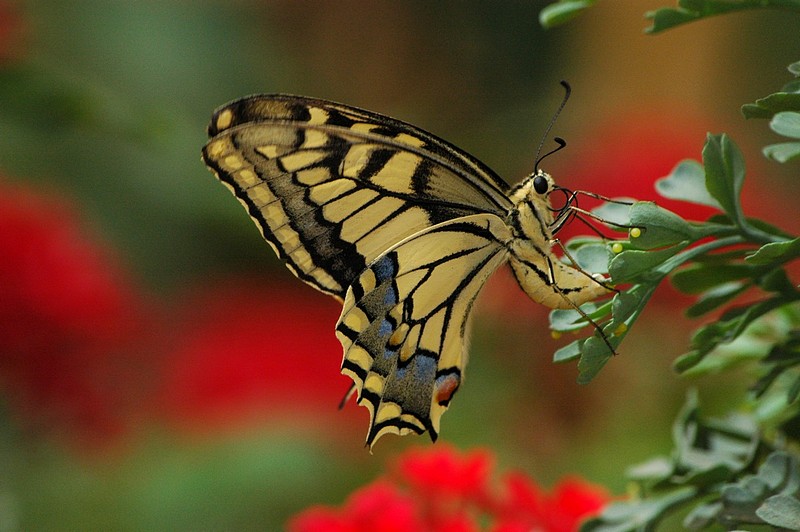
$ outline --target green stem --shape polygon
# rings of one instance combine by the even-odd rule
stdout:
[[[740,230],[742,235],[750,241],[763,245],[764,244],[789,241],[789,238],[771,234],[754,227],[745,220],[744,220],[737,224]]]

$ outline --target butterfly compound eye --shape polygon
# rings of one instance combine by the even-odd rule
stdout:
[[[540,194],[543,194],[547,192],[549,187],[549,184],[546,178],[541,175],[537,175],[534,179],[533,183],[533,187],[536,192]]]

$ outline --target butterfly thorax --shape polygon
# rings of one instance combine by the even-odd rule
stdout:
[[[507,244],[509,251],[509,262],[520,286],[532,300],[552,308],[570,308],[596,298],[607,292],[606,288],[584,272],[568,266],[552,252],[554,241],[551,227],[555,220],[548,195],[556,188],[552,178],[546,173],[539,171],[525,179],[511,191],[510,198],[514,204],[506,220],[513,236]]]
[[[552,237],[550,227],[554,220],[549,198],[549,194],[555,186],[551,176],[543,172],[539,171],[530,175],[523,180],[511,191],[510,196],[513,206],[506,221],[511,229],[515,241],[513,245],[517,247],[545,247],[549,250]],[[537,191],[534,183],[537,178],[544,179],[547,187],[543,192]]]

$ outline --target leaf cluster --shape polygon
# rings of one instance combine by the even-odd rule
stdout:
[[[559,333],[595,324],[594,335],[573,342],[554,353],[555,362],[578,360],[578,382],[589,383],[615,353],[662,281],[668,280],[676,289],[695,298],[685,312],[690,317],[713,317],[691,334],[688,351],[674,361],[673,368],[680,374],[693,376],[726,371],[748,362],[754,378],[745,404],[733,404],[725,420],[702,417],[696,394],[691,394],[673,426],[674,448],[669,456],[660,456],[632,468],[626,473],[635,491],[633,498],[609,505],[600,516],[584,525],[584,530],[610,532],[652,529],[677,510],[684,512],[683,527],[695,530],[713,526],[800,530],[800,339],[800,291],[786,272],[800,259],[800,238],[759,219],[748,217],[742,208],[741,195],[746,172],[743,154],[727,134],[708,134],[700,161],[680,161],[670,174],[655,184],[662,197],[714,208],[718,212],[705,221],[690,221],[651,202],[634,202],[630,207],[610,202],[592,212],[598,219],[610,222],[610,228],[627,227],[627,238],[613,242],[585,239],[568,244],[569,255],[579,267],[607,273],[617,292],[609,301],[584,305],[580,310],[559,310],[551,313],[551,328]],[[800,61],[787,68],[796,77],[774,93],[742,107],[743,117],[768,119],[770,128],[788,141],[764,147],[763,155],[780,163],[800,160]],[[679,0],[677,8],[661,8],[646,15],[653,23],[647,31],[653,34],[701,18],[735,11],[762,8],[800,12],[800,0]],[[595,3],[563,0],[541,11],[543,26],[557,26]]]
[[[598,216],[632,228],[627,240],[614,242],[612,253],[594,243],[592,249],[608,258],[607,271],[616,286],[627,286],[605,304],[584,307],[584,312],[601,326],[608,342],[616,349],[630,330],[660,283],[668,277],[677,289],[695,297],[695,301],[686,311],[689,316],[698,317],[725,307],[718,320],[698,329],[691,340],[691,350],[676,361],[675,366],[679,372],[685,372],[700,364],[706,356],[720,346],[736,340],[754,321],[770,312],[800,299],[800,292],[790,283],[785,267],[800,255],[800,240],[765,222],[746,217],[741,207],[740,196],[745,170],[742,154],[730,137],[722,135],[708,135],[703,152],[703,162],[683,161],[676,166],[672,173],[657,183],[657,190],[665,197],[715,207],[721,212],[704,222],[689,221],[651,202],[637,202],[628,207],[608,203],[594,212]],[[578,340],[555,353],[556,362],[579,358],[579,382],[589,382],[613,355],[599,334]],[[568,331],[586,325],[587,321],[576,310],[561,310],[551,313],[551,328],[557,331]],[[756,288],[761,294],[757,302],[739,306],[731,305],[739,295]]]
[[[785,451],[771,449],[761,441],[759,428],[750,416],[734,415],[724,419],[704,418],[699,411],[696,394],[690,394],[684,407],[673,425],[674,450],[670,456],[655,458],[629,468],[628,475],[637,496],[631,501],[613,503],[606,508],[602,515],[584,524],[583,531],[602,532],[647,529],[655,526],[676,509],[694,502],[695,506],[683,518],[683,528],[690,530],[699,530],[716,523],[732,529],[746,525],[767,525],[781,529],[800,530],[800,466],[796,457]]]

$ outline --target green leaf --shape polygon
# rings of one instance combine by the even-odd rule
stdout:
[[[787,295],[796,292],[794,284],[789,278],[786,272],[783,268],[775,268],[760,277],[757,281],[758,286],[763,290],[769,292],[776,292],[783,295]]]
[[[767,498],[761,506],[755,511],[756,515],[769,525],[790,530],[800,530],[800,501],[795,497],[783,494],[779,494]]]
[[[581,358],[578,364],[579,375],[576,381],[580,384],[587,384],[596,376],[609,359],[613,356],[608,347],[602,339],[595,335],[587,338],[581,347]]]
[[[800,471],[796,458],[784,452],[776,451],[769,455],[759,468],[758,473],[758,477],[763,480],[765,484],[773,490],[781,488],[782,491],[793,494],[800,488]]]
[[[675,372],[679,374],[682,374],[697,366],[705,357],[709,351],[692,350],[676,358],[672,365]]]
[[[750,516],[748,523],[760,522],[753,514],[761,501],[760,495],[769,495],[766,481],[759,478],[751,490],[748,485],[730,484],[746,471],[751,470],[760,445],[760,429],[752,416],[731,416],[721,419],[703,417],[699,410],[697,393],[690,389],[685,403],[672,426],[673,450],[669,457],[660,456],[629,469],[626,476],[637,484],[639,498],[630,501],[613,503],[607,506],[599,516],[587,522],[581,530],[613,532],[657,530],[657,525],[673,511],[690,503],[698,504],[683,522],[688,526],[712,524],[719,514],[737,508],[731,501],[749,502],[746,514]],[[727,529],[733,529],[736,523],[731,513],[725,513]],[[720,485],[728,492],[727,507],[721,503]],[[785,485],[794,484],[784,473]]]
[[[573,251],[572,240],[567,246],[571,256],[584,271],[591,273],[607,273],[608,269],[609,261],[612,255],[608,245],[601,240],[593,239],[593,241],[584,243],[579,247]]]
[[[612,301],[612,314],[614,320],[624,322],[630,325],[632,318],[639,315],[657,287],[657,284],[639,284],[632,287],[629,290],[616,294]]]
[[[673,459],[663,456],[659,456],[642,463],[637,464],[628,468],[626,472],[626,477],[630,480],[642,483],[643,482],[654,484],[669,479],[673,474],[675,470],[675,465]]]
[[[723,507],[718,516],[719,521],[730,528],[741,523],[756,523],[763,522],[773,526],[796,530],[800,529],[800,501],[795,497],[800,486],[800,469],[795,458],[787,453],[780,451],[776,451],[769,455],[759,468],[757,474],[743,476],[734,483],[725,485],[721,491]]]
[[[706,175],[706,188],[722,207],[725,212],[740,226],[745,225],[740,203],[740,196],[745,174],[744,160],[740,151],[733,141],[726,134],[718,135],[709,134],[703,150],[703,159]]]
[[[782,87],[781,92],[792,93],[800,93],[800,79],[796,79],[791,81],[787,83]]]
[[[631,198],[615,198],[615,202],[606,202],[595,208],[590,211],[612,229],[617,230],[627,231],[630,224],[630,212],[632,205],[636,203],[636,200]]]
[[[787,396],[786,399],[788,405],[796,401],[799,396],[800,398],[800,374],[794,380],[792,384],[787,392]]]
[[[631,243],[640,249],[653,249],[699,239],[706,235],[700,230],[672,212],[662,208],[651,202],[638,202],[631,207],[630,214],[630,221],[631,225],[641,228],[642,232],[639,237],[631,238]]]
[[[786,262],[794,259],[800,257],[800,237],[790,241],[780,242],[773,242],[764,245],[755,252],[745,257],[745,261],[750,264],[757,265],[772,265]]]
[[[686,309],[685,314],[691,318],[695,318],[716,309],[730,301],[745,291],[749,288],[749,284],[737,282],[729,282],[714,287],[706,291],[698,298],[696,302]]]
[[[695,263],[676,272],[671,277],[671,282],[675,288],[684,293],[695,294],[703,292],[721,284],[748,278],[754,278],[762,274],[766,271],[764,266],[755,266],[741,263],[715,264],[708,265]]]
[[[784,111],[800,111],[800,93],[790,92],[784,90],[759,99],[753,103],[742,106],[741,111],[744,117],[749,119],[754,118],[771,118],[777,113]]]
[[[758,318],[771,311],[799,298],[796,294],[778,295],[771,298],[762,300],[746,306],[736,307],[725,312],[717,322],[708,324],[696,330],[692,337],[692,347],[703,355],[709,352],[720,344],[731,342],[743,332],[745,328]]]
[[[656,33],[692,21],[707,17],[741,10],[761,8],[790,9],[800,11],[800,1],[796,0],[739,0],[735,1],[727,0],[679,0],[679,8],[662,8],[646,14],[646,18],[653,20],[653,26],[645,30],[649,33]]]
[[[645,251],[641,250],[626,250],[614,256],[609,265],[609,272],[614,283],[645,282],[659,282],[667,273],[656,269],[667,260],[685,248],[687,244],[683,243],[665,249]]]
[[[568,332],[577,330],[586,327],[587,323],[583,316],[575,310],[571,308],[569,309],[556,309],[550,312],[549,317],[549,328],[558,332]],[[587,315],[591,315],[596,308],[596,304],[589,302],[580,307]]]
[[[683,24],[696,20],[700,18],[697,14],[684,10],[669,8],[660,8],[646,13],[644,18],[652,20],[652,26],[645,29],[645,33],[657,33],[674,27]]]
[[[586,339],[579,339],[581,340],[576,340],[565,346],[559,349],[554,353],[553,362],[556,363],[561,363],[574,360],[580,357],[582,344]]]
[[[594,4],[596,0],[562,0],[558,2],[548,5],[540,11],[539,20],[542,27],[549,29],[560,25],[578,16],[581,12],[590,7]]]
[[[762,220],[754,218],[747,218],[747,223],[752,227],[764,233],[766,233],[778,238],[771,238],[770,241],[779,241],[790,240],[796,237]]]
[[[666,198],[684,201],[697,204],[709,206],[714,208],[721,209],[720,204],[708,193],[705,183],[705,175],[703,167],[699,162],[692,160],[683,160],[675,167],[670,174],[656,181],[655,186],[660,195]]]
[[[581,526],[581,532],[619,532],[628,531],[653,530],[645,524],[658,522],[664,515],[695,497],[697,490],[691,487],[684,487],[656,497],[626,502],[613,502],[605,507],[600,516],[588,521]]]
[[[763,148],[762,153],[768,158],[780,163],[784,163],[797,158],[800,157],[800,143],[796,142],[788,142],[769,145]]]
[[[789,111],[783,111],[775,114],[770,123],[770,128],[777,133],[792,138],[800,138],[800,113]]]
[[[723,505],[717,501],[710,503],[698,505],[689,512],[684,519],[683,524],[684,529],[689,530],[700,530],[710,527],[717,522],[717,517]]]

